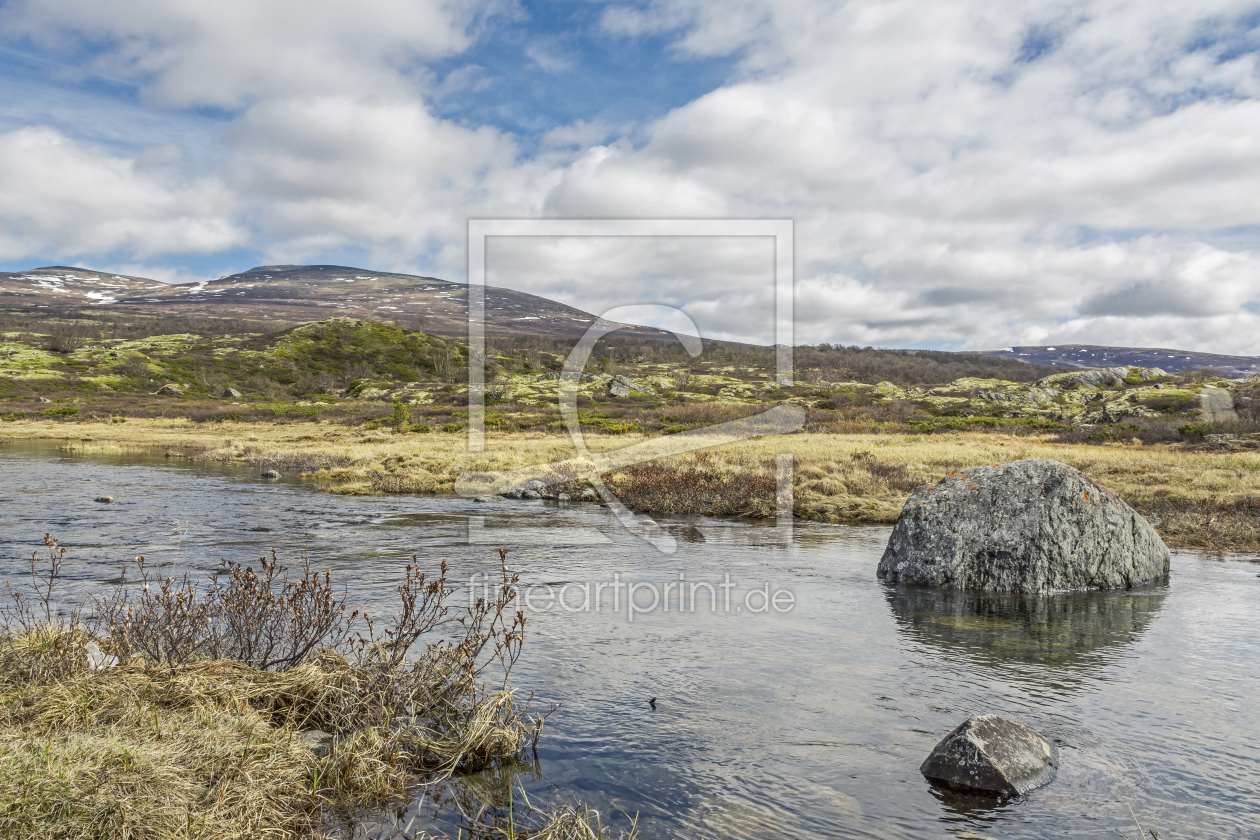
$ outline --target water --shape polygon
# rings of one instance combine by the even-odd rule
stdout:
[[[536,607],[514,683],[563,708],[550,718],[538,749],[538,766],[518,779],[535,803],[586,801],[619,827],[637,813],[644,838],[1044,838],[1137,836],[1129,809],[1164,838],[1260,837],[1260,563],[1177,551],[1169,584],[1129,593],[1094,593],[1049,599],[990,598],[886,587],[873,575],[888,529],[798,524],[789,546],[769,527],[701,518],[670,521],[680,549],[666,557],[620,530],[606,510],[516,502],[484,504],[442,497],[348,498],[324,495],[294,479],[266,482],[250,468],[147,456],[75,456],[32,445],[0,444],[0,577],[14,580],[47,531],[69,546],[67,593],[99,591],[136,552],[179,569],[209,571],[222,559],[247,560],[275,547],[283,559],[308,553],[314,565],[349,583],[354,598],[382,614],[411,554],[432,565],[447,558],[456,577],[498,569],[497,546],[505,546]],[[969,715],[988,712],[1018,719],[1057,741],[1063,765],[1049,787],[998,806],[942,793],[926,784],[917,767],[939,738]],[[605,587],[600,610],[542,610],[549,591],[579,606],[582,583],[634,582],[641,601],[680,576],[717,587],[719,610],[709,612],[706,588],[697,589],[699,610],[627,613],[623,589],[617,612]],[[449,810],[418,801],[402,811],[399,824],[415,831],[452,819]],[[755,612],[763,598],[744,599],[753,589],[793,594],[791,610]],[[358,828],[361,836],[387,836],[392,824],[383,818]],[[730,575],[731,609],[723,609],[720,584]],[[105,493],[118,499],[109,506],[91,500]]]

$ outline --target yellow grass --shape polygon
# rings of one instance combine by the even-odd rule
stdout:
[[[710,468],[735,472],[770,473],[777,453],[793,453],[795,466],[795,507],[798,517],[824,521],[893,522],[912,487],[970,467],[1029,458],[1054,458],[1080,469],[1148,514],[1170,504],[1224,507],[1260,497],[1260,452],[1222,452],[1193,449],[1181,444],[1149,446],[1060,444],[1046,437],[964,432],[938,435],[804,434],[764,437],[712,449]],[[344,493],[452,491],[460,472],[500,471],[574,458],[578,451],[565,433],[487,431],[485,452],[469,453],[464,433],[397,434],[385,431],[364,432],[328,424],[204,424],[167,420],[129,420],[126,424],[29,422],[6,423],[2,431],[8,438],[59,440],[65,448],[86,453],[134,448],[176,450],[191,457],[248,462],[286,472],[302,472],[324,489]],[[1260,542],[1260,532],[1239,540],[1222,531],[1209,539],[1185,521],[1173,529],[1161,528],[1171,543],[1241,548]],[[616,450],[650,440],[648,435],[588,435],[590,450],[607,455],[606,468],[616,470]],[[1204,514],[1203,527],[1218,530],[1231,513]],[[695,455],[673,456],[681,464],[695,461]]]

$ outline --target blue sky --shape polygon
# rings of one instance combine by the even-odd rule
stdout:
[[[3,0],[0,11],[0,270],[71,263],[172,281],[202,279],[272,262],[335,263],[463,279],[468,218],[792,218],[796,225],[797,340],[900,346],[961,348],[1055,343],[1138,344],[1260,355],[1260,204],[1260,5],[1212,0],[1194,4],[871,0],[675,0],[523,2],[519,0],[373,0],[352,5],[328,0],[115,0]],[[712,337],[766,341],[770,264],[755,246],[736,242],[600,242],[522,241],[503,245],[495,281],[597,311],[634,302],[678,305]]]

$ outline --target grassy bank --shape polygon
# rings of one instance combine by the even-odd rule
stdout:
[[[815,521],[893,523],[907,495],[917,486],[972,466],[1036,457],[1060,460],[1086,472],[1152,519],[1169,544],[1224,549],[1260,550],[1260,452],[1214,450],[1185,443],[1144,445],[1140,442],[1068,443],[1044,436],[956,432],[930,435],[802,433],[757,439],[643,465],[612,469],[604,477],[623,500],[643,512],[770,515],[773,510],[773,466],[776,453],[791,452],[795,460],[794,506],[797,517]],[[201,424],[180,420],[132,420],[124,424],[23,421],[5,424],[5,438],[55,441],[60,446],[85,453],[139,448],[171,452],[173,456],[240,462],[306,477],[328,491],[343,493],[451,492],[460,472],[505,470],[568,459],[577,454],[567,434],[489,431],[484,453],[469,454],[463,433],[399,434],[384,430],[364,432],[330,424]],[[650,440],[648,435],[629,433],[587,438],[593,452],[609,452]]]
[[[498,592],[465,609],[453,607],[444,564],[435,578],[408,565],[393,621],[373,624],[348,607],[331,580],[303,568],[291,574],[273,559],[245,567],[228,563],[206,583],[155,576],[138,558],[135,583],[65,614],[53,607],[63,552],[50,537],[46,557],[32,556],[30,585],[9,590],[0,610],[0,836],[89,840],[338,837],[352,819],[406,801],[437,783],[466,805],[464,836],[605,840],[595,813],[566,807],[548,811],[505,806],[486,779],[500,779],[509,791],[542,729],[543,718],[515,697],[509,677],[524,640],[525,616],[514,610],[515,580],[506,570]]]

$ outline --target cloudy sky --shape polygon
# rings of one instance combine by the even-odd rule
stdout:
[[[464,279],[467,218],[790,218],[795,220],[797,341],[958,349],[1075,342],[1175,347],[1260,355],[1260,5],[1226,0],[1105,2],[709,0],[469,0],[453,4],[428,0],[0,0],[0,270],[70,263],[175,281],[218,276],[262,263],[335,263]],[[492,282],[565,300],[593,312],[633,302],[680,305],[710,337],[769,340],[773,250],[767,240],[711,239],[494,240],[487,261]]]

